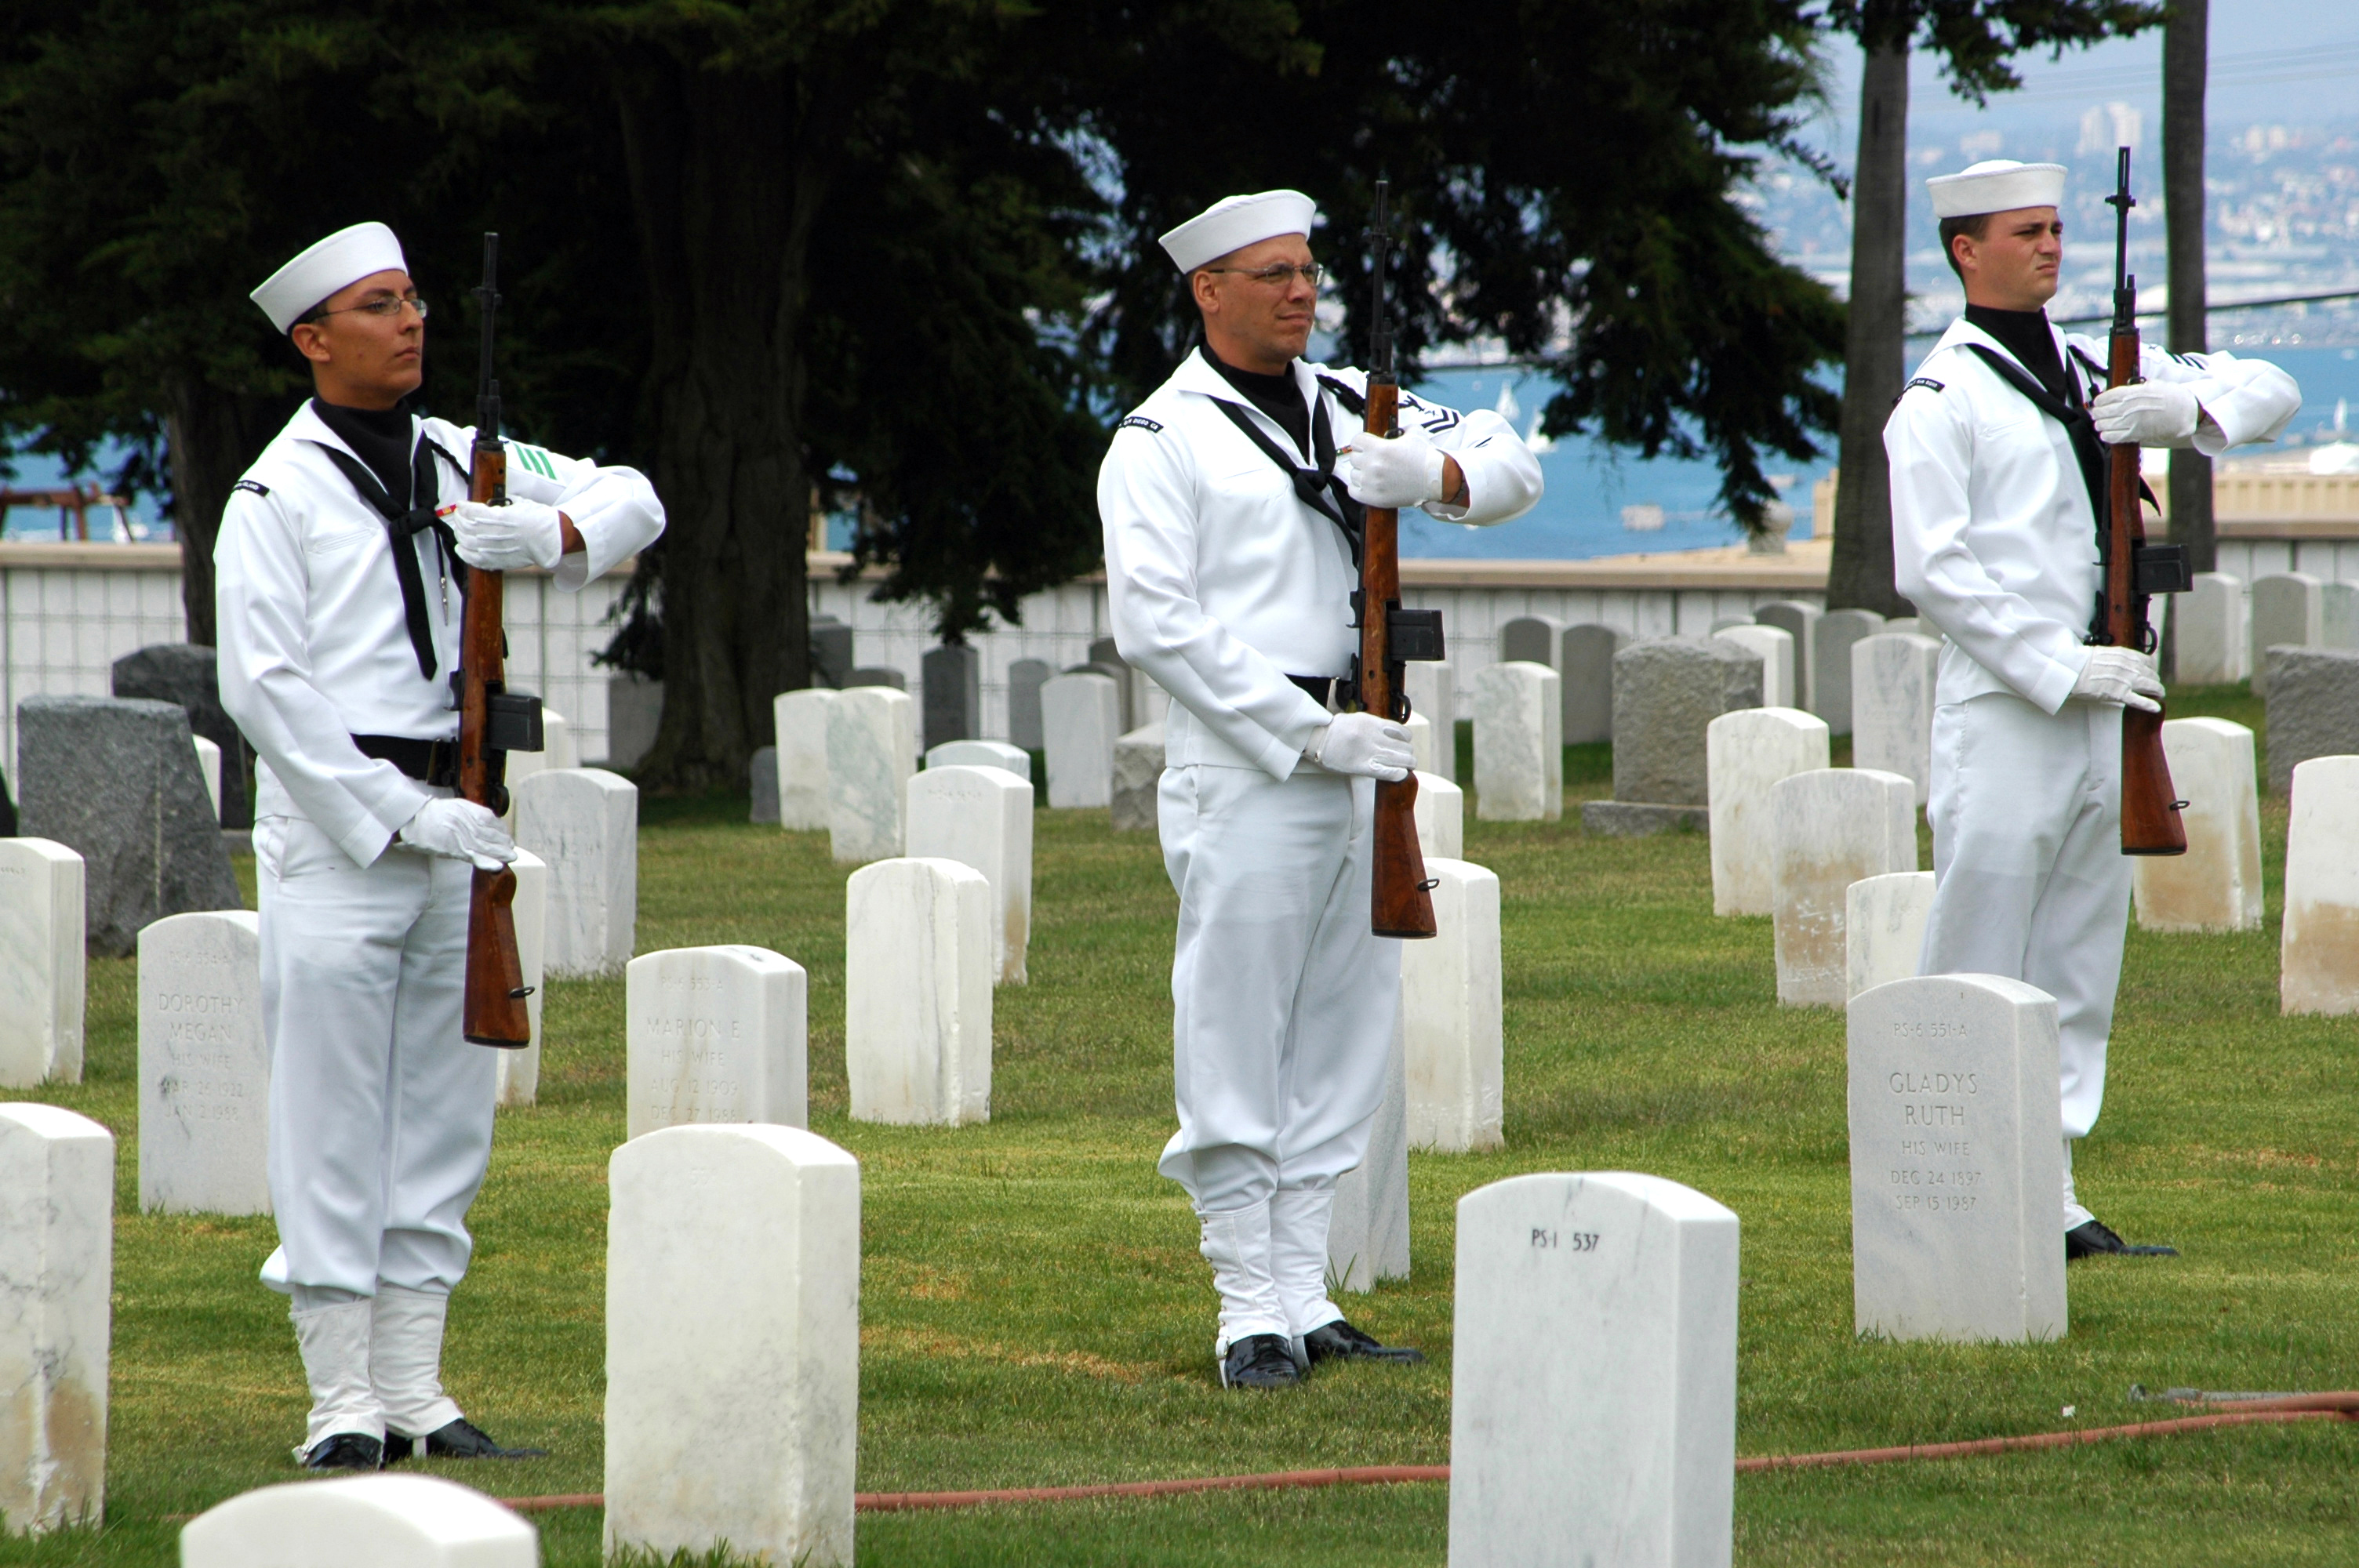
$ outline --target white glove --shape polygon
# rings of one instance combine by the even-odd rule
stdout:
[[[505,505],[494,506],[470,501],[459,503],[444,511],[443,518],[452,529],[459,557],[471,567],[490,570],[509,570],[532,566],[553,569],[562,557],[562,531],[560,510],[546,503],[511,497]]]
[[[1444,496],[1445,456],[1422,431],[1411,428],[1390,439],[1361,432],[1339,452],[1337,469],[1353,500],[1365,506],[1382,509],[1414,507]]]
[[[2111,388],[2098,394],[2089,406],[2101,440],[2108,444],[2160,447],[2185,447],[2195,434],[2201,411],[2194,394],[2181,384],[2148,381]]]
[[[1331,772],[1396,782],[1407,778],[1414,766],[1414,756],[1406,727],[1368,712],[1337,714],[1310,741],[1304,753],[1310,762]]]
[[[455,796],[429,798],[398,832],[397,845],[419,853],[471,861],[477,870],[495,872],[516,858],[516,847],[499,817],[482,806]]]
[[[2150,655],[2122,647],[2093,647],[2071,695],[2073,698],[2131,707],[2148,712],[2160,712],[2158,700],[2166,695]]]

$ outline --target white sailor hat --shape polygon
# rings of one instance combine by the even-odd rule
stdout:
[[[2065,166],[2054,163],[2027,164],[2005,158],[1977,162],[1959,173],[1930,178],[1927,182],[1937,219],[1973,216],[2038,207],[2055,207],[2061,203],[2067,171]]]
[[[301,316],[346,286],[383,270],[408,270],[398,240],[387,225],[371,221],[342,229],[311,244],[251,292],[250,297],[281,334],[287,333]]]
[[[1287,189],[1257,193],[1228,197],[1160,236],[1159,242],[1182,273],[1189,273],[1234,251],[1266,239],[1287,234],[1310,234],[1318,213],[1314,202],[1306,194]]]

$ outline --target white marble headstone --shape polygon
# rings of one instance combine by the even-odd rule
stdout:
[[[626,982],[627,1137],[636,1138],[665,1127],[695,1123],[764,1123],[802,1127],[808,1124],[807,977],[800,965],[771,950],[749,946],[717,946],[663,950],[640,956],[628,965]]]
[[[925,754],[926,769],[953,766],[995,766],[1028,782],[1031,775],[1029,754],[1020,748],[1003,741],[968,740],[945,742],[929,749]]]
[[[1936,669],[1940,644],[1938,640],[1908,633],[1886,632],[1860,639],[1852,645],[1852,708],[1854,767],[1897,773],[1912,780],[1917,806],[1928,800],[1931,773],[1930,746]]]
[[[1434,752],[1432,763],[1427,770],[1455,782],[1457,774],[1456,755],[1457,694],[1452,665],[1447,660],[1408,662],[1406,665],[1402,687],[1410,703],[1413,716],[1424,716],[1432,727]]]
[[[2224,572],[2194,573],[2190,592],[2174,597],[2176,629],[2176,680],[2199,684],[2223,684],[2243,680],[2249,671],[2250,642],[2246,625],[2245,586],[2241,579]]]
[[[510,752],[506,754],[504,781],[510,792],[510,806],[504,818],[513,832],[515,809],[514,794],[516,786],[527,775],[553,768],[579,767],[579,760],[567,719],[560,713],[545,706],[541,711],[544,744],[540,752]]]
[[[991,885],[984,873],[956,860],[905,857],[866,866],[849,878],[846,893],[846,1061],[851,1115],[856,1119],[891,1123],[955,1125],[988,1120],[991,1065],[993,946],[990,932]]]
[[[1383,1094],[1361,1165],[1338,1177],[1330,1217],[1328,1273],[1337,1289],[1363,1293],[1374,1291],[1379,1280],[1407,1279],[1411,1271],[1406,1090],[1402,1034],[1397,1016]]]
[[[1767,915],[1773,912],[1770,793],[1777,783],[1799,773],[1827,769],[1830,759],[1830,730],[1822,719],[1791,707],[1767,707],[1726,712],[1710,720],[1706,733],[1711,860],[1716,916]]]
[[[1437,856],[1455,859],[1462,857],[1463,833],[1463,794],[1457,784],[1439,774],[1419,771],[1417,775],[1418,791],[1413,806],[1421,853],[1430,859]]]
[[[2323,633],[2323,583],[2320,578],[2301,571],[2258,576],[2251,584],[2248,601],[2249,671],[2254,697],[2266,695],[2267,649],[2277,645],[2320,646]]]
[[[823,831],[829,828],[828,710],[839,694],[832,688],[814,687],[777,694],[773,702],[779,820],[782,828],[798,831]]]
[[[1855,1331],[1891,1338],[2019,1341],[2061,1339],[2067,1328],[2062,1212],[2062,1145],[2056,1003],[2048,994],[2017,980],[1985,975],[1940,975],[1891,981],[1852,999],[1847,1019]]]
[[[853,1560],[853,1490],[858,1409],[860,1225],[859,1164],[848,1152],[802,1129],[768,1125],[667,1128],[625,1143],[610,1156],[604,1430],[605,1534],[609,1557],[624,1546],[703,1555],[723,1541],[743,1558],[805,1568],[849,1568]]]
[[[73,849],[43,838],[0,838],[0,1088],[26,1088],[49,1081],[79,1082],[82,1073],[86,966],[83,860]]]
[[[2256,930],[2263,923],[2263,887],[2255,735],[2248,728],[2216,717],[2166,720],[2160,731],[2175,794],[2187,803],[2180,815],[2189,842],[2185,855],[2136,857],[2131,859],[2135,903],[2139,925],[2151,930],[2178,932]]]
[[[1503,1143],[1504,1048],[1499,881],[1495,872],[1460,859],[1426,859],[1438,933],[1433,939],[1401,943],[1404,1033],[1408,1087],[1408,1141],[1413,1147],[1456,1153],[1495,1148]]]
[[[198,758],[200,769],[215,821],[219,820],[221,813],[222,773],[222,752],[219,744],[202,736],[192,736],[193,746]]]
[[[1420,773],[1431,773],[1434,757],[1434,740],[1431,723],[1421,714],[1412,713],[1404,726],[1408,735],[1414,768]]]
[[[139,1190],[143,1210],[257,1215],[272,1212],[266,1169],[270,1071],[263,1027],[258,916],[247,910],[180,914],[156,922],[140,931],[138,947]]]
[[[332,1479],[284,1483],[246,1492],[218,1505],[185,1526],[180,1536],[180,1568],[539,1568],[538,1535],[531,1524],[496,1499],[452,1481],[431,1476],[378,1473]]]
[[[1852,645],[1857,641],[1883,631],[1886,619],[1877,612],[1860,608],[1828,611],[1815,623],[1810,709],[1827,720],[1836,734],[1849,734],[1852,719]]]
[[[105,1127],[61,1108],[20,1102],[0,1105],[0,1521],[8,1534],[40,1533],[104,1514],[110,1342],[114,1143]]]
[[[1448,1562],[1451,1568],[1603,1568],[1609,1564],[1723,1568],[1731,1562],[1734,1465],[1739,1227],[1735,1214],[1701,1193],[1651,1174],[1530,1173],[1476,1189],[1458,1203]]]
[[[2291,774],[2280,963],[2280,1007],[2285,1013],[2346,1014],[2359,1012],[2359,944],[2352,936],[2359,928],[2359,756],[2314,757],[2296,764]]]
[[[523,982],[531,990],[527,1001],[530,1028],[529,1044],[521,1050],[495,1049],[495,1105],[504,1108],[536,1104],[542,1050],[546,972],[546,943],[549,867],[538,856],[519,847],[516,860],[509,865],[517,881],[512,909]]]
[[[1890,980],[1912,978],[1919,974],[1925,934],[1932,906],[1935,877],[1930,871],[1902,871],[1873,876],[1853,882],[1845,892],[1846,1000]]]
[[[1029,780],[1000,767],[935,763],[908,781],[908,852],[910,857],[948,859],[971,867],[985,875],[991,885],[990,914],[995,984],[1026,984],[1031,896],[1034,793]]]
[[[1043,685],[1040,695],[1050,807],[1104,807],[1111,804],[1114,748],[1121,730],[1119,690],[1111,677],[1092,673],[1061,675]]]
[[[1487,666],[1475,676],[1473,703],[1476,816],[1488,821],[1560,820],[1562,814],[1562,771],[1560,678],[1553,668],[1533,662],[1506,662]]]
[[[516,841],[549,865],[544,972],[555,978],[590,977],[617,973],[632,957],[636,935],[638,790],[630,781],[603,768],[547,769],[525,779],[516,789]]]
[[[1847,997],[1848,960],[1846,935],[1847,891],[1853,882],[1873,876],[1918,870],[1914,784],[1902,775],[1867,769],[1825,769],[1793,774],[1771,789],[1772,912],[1778,1000],[1785,1005],[1843,1006]]]
[[[1764,664],[1762,706],[1766,708],[1795,708],[1794,642],[1790,633],[1777,627],[1747,622],[1713,632],[1713,636],[1744,648],[1760,657]]]
[[[827,710],[829,824],[832,857],[838,864],[867,862],[900,855],[904,839],[903,813],[908,779],[916,772],[916,704],[907,693],[885,687],[857,687],[840,693]]]

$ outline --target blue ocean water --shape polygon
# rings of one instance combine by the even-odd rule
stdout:
[[[1636,552],[1698,548],[1732,543],[1738,537],[1734,524],[1715,509],[1719,473],[1709,460],[1642,460],[1584,436],[1560,439],[1540,456],[1547,492],[1532,513],[1497,528],[1472,529],[1441,524],[1413,512],[1402,519],[1402,552],[1410,557],[1576,559]],[[2303,385],[2304,404],[2279,448],[2330,438],[2339,405],[2353,433],[2359,434],[2359,347],[2287,347],[2253,350],[2286,368]],[[1421,395],[1458,409],[1493,408],[1510,415],[1518,430],[1531,432],[1554,384],[1532,370],[1468,369],[1436,372],[1414,388]],[[1810,464],[1766,464],[1774,480],[1791,479],[1782,492],[1796,511],[1795,537],[1810,533],[1810,487],[1834,466],[1831,437],[1824,456]],[[118,456],[103,452],[97,471],[68,476],[51,458],[16,456],[10,489],[45,489],[103,479]],[[5,531],[9,538],[58,538],[58,518],[54,510],[11,509]],[[151,537],[169,538],[153,497],[139,497],[131,504],[133,521]],[[1625,507],[1659,510],[1660,528],[1637,532],[1625,526]],[[112,514],[97,512],[92,518],[93,536],[114,526]],[[2271,449],[2248,446],[2238,457]]]

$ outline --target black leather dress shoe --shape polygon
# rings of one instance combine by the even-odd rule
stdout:
[[[1223,1387],[1269,1390],[1294,1387],[1301,1381],[1301,1373],[1293,1357],[1288,1337],[1272,1333],[1247,1336],[1231,1344],[1220,1367]]]
[[[302,1468],[313,1471],[375,1471],[383,1467],[385,1444],[376,1439],[358,1433],[335,1433],[314,1444],[303,1454]]]
[[[525,1447],[512,1448],[502,1446],[462,1417],[422,1437],[415,1437],[388,1429],[386,1464],[390,1464],[415,1457],[455,1459],[521,1459],[547,1456],[547,1449]]]
[[[2177,1249],[2162,1245],[2133,1245],[2125,1243],[2116,1233],[2098,1220],[2092,1219],[2065,1232],[2065,1254],[2068,1261],[2086,1257],[2102,1255],[2130,1256],[2174,1257],[2179,1255]]]
[[[1423,1364],[1426,1359],[1421,1351],[1410,1347],[1385,1346],[1344,1320],[1338,1320],[1316,1329],[1304,1336],[1304,1347],[1309,1361],[1314,1366],[1324,1361],[1343,1359],[1367,1359],[1399,1364]]]

